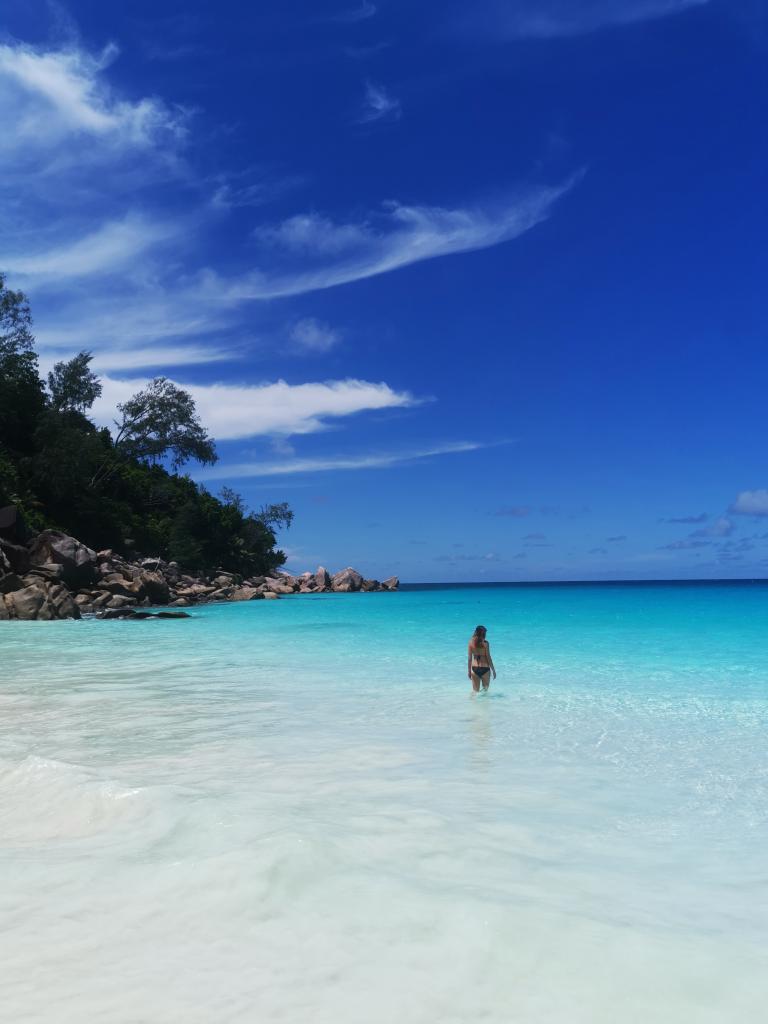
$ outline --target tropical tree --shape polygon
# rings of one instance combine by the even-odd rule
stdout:
[[[145,388],[117,407],[122,419],[115,422],[116,430],[110,455],[90,481],[95,486],[111,476],[122,462],[133,460],[146,463],[154,463],[167,458],[175,471],[191,459],[202,464],[213,464],[217,459],[214,443],[199,420],[194,400],[190,394],[164,377],[156,377]]]
[[[32,317],[26,297],[22,292],[7,289],[4,276],[0,273],[0,441],[11,454],[27,454],[31,449],[31,440],[37,417],[45,406],[44,389],[38,373],[38,360],[33,348],[33,337],[31,331]]]
[[[59,412],[77,412],[83,415],[102,393],[102,385],[95,373],[88,367],[93,357],[90,352],[82,351],[67,362],[62,361],[55,364],[53,370],[48,376],[48,384],[53,408]]]

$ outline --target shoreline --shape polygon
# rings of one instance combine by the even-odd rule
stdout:
[[[184,617],[183,609],[206,603],[272,600],[291,594],[392,592],[399,588],[399,579],[393,576],[382,582],[365,578],[351,566],[331,575],[325,567],[296,576],[277,570],[265,575],[245,575],[218,569],[206,573],[185,571],[176,562],[150,556],[131,561],[110,550],[94,551],[74,538],[58,531],[45,530],[25,546],[0,539],[0,621],[78,619],[85,615],[107,618],[152,617],[145,609],[159,606],[177,610],[175,614],[167,612],[164,617]]]

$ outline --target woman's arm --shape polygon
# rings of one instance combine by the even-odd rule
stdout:
[[[494,680],[496,677],[496,672],[494,664],[491,656],[490,647],[489,643],[486,640],[486,651],[489,665],[492,671]]]
[[[471,642],[468,646],[468,678],[471,679],[472,677],[471,664],[472,666],[472,649]]]

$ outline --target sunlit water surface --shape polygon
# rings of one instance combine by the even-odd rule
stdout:
[[[250,1022],[562,1024],[744,1022],[764,1020],[768,989],[768,587],[755,585],[448,588],[365,595],[328,595],[200,608],[189,621],[0,623],[0,952],[3,1018],[16,1024],[216,1024]],[[488,695],[470,698],[465,653],[468,636],[479,622],[487,625],[499,676]]]

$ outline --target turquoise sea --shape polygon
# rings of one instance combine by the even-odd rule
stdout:
[[[188,621],[0,623],[0,951],[3,1016],[16,1024],[273,1024],[391,1024],[612,1024],[626,1022],[739,1024],[764,1020],[768,989],[768,584],[478,586],[413,588],[394,594],[322,595],[197,608]],[[477,623],[486,624],[499,677],[487,695],[471,696],[466,671],[466,641]]]

